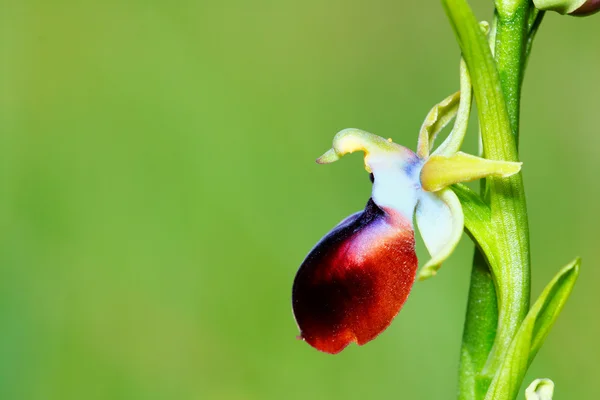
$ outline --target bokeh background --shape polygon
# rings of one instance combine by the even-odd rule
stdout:
[[[414,149],[418,128],[430,107],[458,87],[458,49],[439,1],[158,1],[2,0],[0,16],[0,399],[450,399],[455,397],[458,353],[466,302],[472,245],[465,236],[458,250],[436,278],[416,285],[403,311],[385,333],[364,347],[351,346],[337,357],[321,354],[295,338],[297,331],[290,308],[291,284],[298,266],[314,243],[343,217],[364,207],[371,187],[358,155],[329,166],[317,166],[313,160],[330,146],[333,134],[345,127],[358,127],[389,137]],[[599,232],[599,171],[600,16],[579,19],[549,14],[539,32],[523,91],[522,155],[531,223],[534,297],[559,268],[579,254],[583,257],[582,274],[574,292],[526,379],[549,377],[555,381],[557,399],[599,399],[600,323],[595,314],[600,303]],[[472,1],[480,19],[490,19],[491,1]],[[471,129],[466,151],[476,151],[475,129]],[[418,243],[419,256],[426,257],[422,243]]]

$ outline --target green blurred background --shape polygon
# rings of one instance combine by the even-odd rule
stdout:
[[[89,1],[1,0],[0,21],[0,399],[451,399],[455,396],[458,352],[465,309],[472,245],[466,237],[436,279],[417,284],[404,309],[385,333],[364,347],[352,346],[338,356],[324,355],[295,339],[297,331],[290,307],[291,286],[296,269],[315,242],[343,217],[364,207],[371,187],[358,155],[330,166],[317,166],[313,160],[330,146],[333,134],[345,127],[361,127],[415,148],[418,127],[431,106],[458,87],[458,48],[438,1],[167,1],[163,0]],[[561,266],[580,254],[584,263],[579,283],[526,379],[549,377],[555,381],[558,399],[599,399],[600,322],[595,317],[600,300],[598,259],[599,131],[600,16],[581,19],[552,15],[542,25],[530,63],[523,94],[522,151],[531,223],[534,297]],[[491,1],[472,1],[480,19],[490,18]],[[475,151],[474,128],[465,149]],[[426,257],[422,243],[418,243],[419,256]]]

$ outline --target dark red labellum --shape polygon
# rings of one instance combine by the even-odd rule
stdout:
[[[417,262],[414,246],[414,233],[411,222],[396,213],[382,210],[370,199],[364,210],[345,219],[321,240],[308,255],[300,267],[294,281],[292,297],[293,309],[302,339],[320,351],[334,354],[339,352],[352,342],[362,345],[373,339],[386,329],[402,307],[408,296],[415,278]]]

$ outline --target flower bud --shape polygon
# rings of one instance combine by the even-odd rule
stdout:
[[[541,10],[555,11],[561,14],[565,14],[577,16],[585,16],[590,15],[600,10],[600,0],[534,0],[535,7]]]
[[[585,16],[590,15],[599,11],[600,11],[600,0],[587,0],[586,2],[577,9],[571,13],[570,14],[570,15],[579,16]]]

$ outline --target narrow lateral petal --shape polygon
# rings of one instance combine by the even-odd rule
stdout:
[[[461,147],[466,134],[469,120],[472,100],[472,86],[470,77],[465,60],[461,57],[460,68],[460,101],[456,116],[455,122],[452,131],[446,139],[431,155],[438,155],[449,156],[457,152]],[[490,26],[486,21],[481,21],[480,26],[485,35],[489,34]]]
[[[435,193],[423,192],[417,205],[416,212],[416,222],[425,244],[432,258],[423,266],[419,273],[419,279],[423,280],[435,275],[440,266],[451,254],[461,238],[464,226],[464,216],[460,202],[457,197],[451,189],[447,188]]]
[[[362,345],[373,339],[388,327],[403,305],[408,296],[415,278],[417,262],[414,246],[414,234],[410,222],[393,210],[385,211],[369,200],[365,210],[344,220],[322,239],[308,255],[298,271],[294,281],[292,297],[293,312],[300,331],[300,337],[318,350],[333,354],[340,352],[351,342]]]
[[[469,73],[464,59],[461,59],[460,66],[460,101],[456,116],[455,122],[452,131],[446,139],[431,155],[443,155],[447,156],[456,153],[461,147],[465,137],[467,130],[471,107],[472,99],[472,88]]]
[[[437,135],[455,116],[459,108],[460,92],[456,92],[434,106],[427,115],[426,118],[421,127],[418,139],[417,149],[417,153],[420,158],[425,159],[430,155],[434,141]]]
[[[460,152],[450,156],[432,156],[426,161],[421,170],[420,178],[423,189],[430,192],[434,192],[456,183],[471,181],[489,176],[507,177],[515,174],[520,171],[522,163],[518,162],[499,161],[486,159]]]

